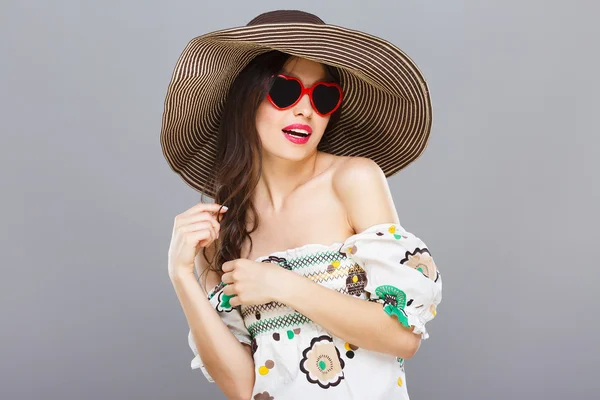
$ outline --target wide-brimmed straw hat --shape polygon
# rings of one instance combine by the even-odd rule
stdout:
[[[432,115],[430,94],[426,81],[416,64],[398,47],[386,40],[363,32],[325,23],[316,15],[296,10],[278,10],[260,14],[245,26],[215,31],[192,39],[185,48],[177,61],[166,95],[160,140],[163,152],[170,166],[191,187],[214,198],[209,185],[213,178],[220,119],[230,86],[241,70],[257,55],[274,50],[322,63],[337,68],[344,95],[340,119],[321,141],[318,150],[337,155],[368,157],[376,162],[388,178],[418,158],[426,147],[430,135]]]

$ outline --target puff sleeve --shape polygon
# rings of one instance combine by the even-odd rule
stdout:
[[[442,298],[442,279],[428,248],[422,240],[405,230],[398,224],[389,223],[372,226],[365,230],[348,238],[340,251],[349,257],[365,271],[366,281],[365,289],[371,300],[383,304],[383,309],[389,316],[394,316],[406,327],[414,326],[413,332],[421,335],[422,340],[429,337],[425,325],[434,318]]]
[[[251,337],[245,325],[239,309],[230,305],[228,300],[232,297],[223,293],[223,289],[226,285],[220,282],[208,295],[209,301],[219,314],[222,320],[237,339],[242,343],[251,345]],[[199,354],[193,338],[191,330],[189,330],[188,337],[188,344],[194,355],[194,357],[191,362],[191,368],[196,369],[200,368],[203,373],[209,382],[215,382],[205,368]]]

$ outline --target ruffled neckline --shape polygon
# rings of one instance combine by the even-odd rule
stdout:
[[[330,244],[309,243],[298,247],[276,251],[266,255],[260,256],[253,261],[260,262],[271,257],[294,258],[312,253],[315,250],[331,251],[340,249],[347,243],[367,234],[384,229],[387,231],[392,225],[401,231],[404,231],[401,225],[396,223],[384,223],[373,225],[358,233],[351,235],[342,242],[334,242]]]
[[[396,223],[383,223],[374,225],[373,225],[360,232],[350,236],[342,242],[336,242],[329,244],[310,243],[297,247],[284,250],[276,251],[266,255],[260,256],[253,261],[260,262],[271,257],[276,257],[290,259],[313,254],[316,250],[327,251],[335,251],[339,250],[348,243],[355,241],[365,236],[374,232],[383,231],[389,232],[393,225],[398,232],[406,232],[400,224]],[[208,298],[212,298],[216,292],[222,289],[226,285],[222,282],[214,287],[209,293]]]

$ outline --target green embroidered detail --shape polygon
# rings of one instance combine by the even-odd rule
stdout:
[[[383,299],[390,303],[403,309],[406,305],[406,294],[401,290],[391,285],[380,285],[375,290],[376,295],[381,299]]]
[[[423,268],[422,267],[418,267],[417,270],[421,272],[422,274],[423,272]]]
[[[226,295],[225,293],[221,292],[219,298],[220,302],[218,306],[220,309],[225,310],[231,310],[232,308],[231,304],[230,303],[230,299],[236,295]],[[228,285],[223,282],[222,281],[219,285],[219,290],[220,290],[226,286]]]
[[[230,303],[230,299],[235,296],[229,295],[227,295],[223,293],[221,297],[221,301],[220,306],[222,309],[228,309],[232,308],[231,304]]]
[[[327,366],[325,362],[326,361],[321,360],[318,362],[318,366],[321,371],[324,371],[325,370]]]
[[[288,339],[293,339],[294,337],[294,332],[290,330],[288,330],[287,333]]]
[[[390,285],[383,285],[376,288],[375,292],[379,299],[384,300],[384,306],[383,310],[390,316],[394,316],[406,327],[410,327],[407,316],[404,310],[406,306],[406,295],[402,290]]]
[[[307,317],[300,313],[294,313],[272,318],[264,318],[249,325],[248,330],[252,338],[256,337],[259,334],[276,330],[285,329],[295,326],[304,324],[312,321]],[[289,331],[288,333],[288,339],[289,337]],[[293,331],[291,331],[293,335]]]
[[[396,317],[400,323],[406,327],[410,327],[408,321],[408,319],[406,315],[403,310],[399,309],[398,307],[394,307],[390,304],[386,304],[383,309],[390,316],[396,316]]]

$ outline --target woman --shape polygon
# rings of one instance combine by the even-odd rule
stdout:
[[[201,202],[176,217],[169,254],[169,274],[190,327],[188,340],[193,353],[192,368],[198,368],[231,399],[293,399],[408,398],[403,362],[417,353],[421,340],[429,337],[424,325],[434,317],[441,298],[441,277],[425,243],[402,228],[385,178],[414,161],[423,151],[429,135],[431,110],[427,87],[415,65],[398,48],[374,36],[325,24],[316,16],[298,11],[275,11],[259,15],[245,27],[216,32],[192,40],[179,59],[167,95],[161,140],[168,163],[191,187],[215,199],[213,204]],[[202,284],[196,282],[194,267]]]

